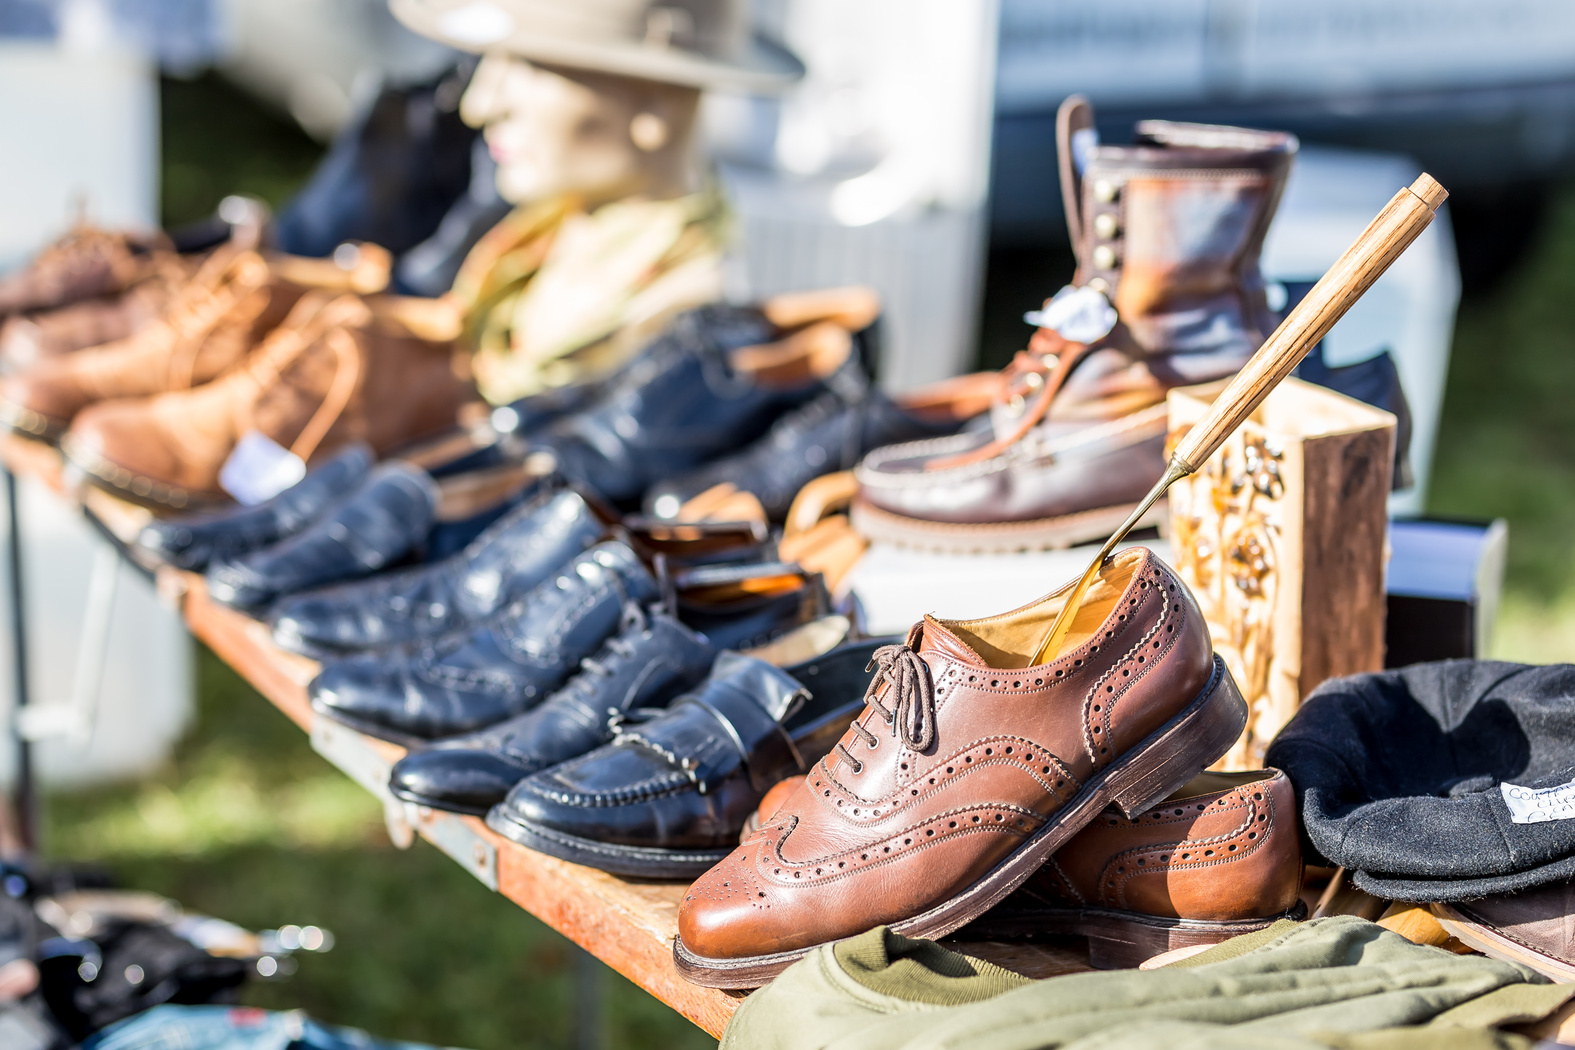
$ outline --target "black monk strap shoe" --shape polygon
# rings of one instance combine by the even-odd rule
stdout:
[[[396,459],[375,467],[360,487],[323,517],[280,543],[241,556],[211,563],[207,572],[209,595],[223,604],[257,615],[278,599],[300,591],[368,576],[407,561],[441,559],[456,553],[499,518],[546,482],[524,462],[490,467],[437,480],[422,469]]]
[[[514,841],[550,855],[624,876],[693,879],[736,849],[739,832],[767,790],[786,777],[805,770],[830,751],[861,707],[873,651],[892,639],[847,644],[817,658],[782,669],[746,653],[722,652],[705,682],[648,720],[622,724],[612,743],[524,779],[487,815],[488,826]]]
[[[754,310],[732,307],[706,307],[683,315],[625,369],[590,408],[555,421],[532,436],[532,443],[555,454],[560,470],[622,508],[635,507],[649,486],[753,442],[781,415],[825,391],[825,378],[850,358],[853,337],[840,328],[790,346],[788,341],[761,348],[780,334]],[[753,357],[732,351],[762,350]]]
[[[607,529],[578,493],[560,488],[541,491],[501,518],[459,553],[437,563],[294,595],[279,602],[271,612],[275,643],[288,650],[320,658],[338,656],[354,651],[423,642],[478,624],[543,581],[547,576],[602,538]]]
[[[133,542],[135,547],[179,568],[201,572],[213,560],[237,557],[278,542],[302,530],[358,488],[372,467],[374,455],[368,445],[354,444],[308,472],[299,482],[263,503],[205,514],[154,520],[144,527]]]
[[[407,745],[477,731],[532,708],[558,687],[619,628],[626,605],[651,603],[660,595],[656,580],[624,543],[613,541],[588,549],[482,625],[415,648],[355,656],[328,663],[307,688],[315,710],[363,733]]]
[[[447,739],[407,755],[391,769],[390,792],[399,799],[439,809],[481,815],[503,799],[512,787],[527,775],[587,752],[611,740],[618,725],[634,710],[660,707],[704,678],[717,653],[707,640],[662,612],[647,615],[630,605],[621,631],[606,642],[594,657],[581,661],[580,671],[534,709],[478,733]]]

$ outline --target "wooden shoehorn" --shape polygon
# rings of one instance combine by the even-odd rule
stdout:
[[[1106,541],[1081,578],[1035,652],[1031,665],[1054,660],[1085,594],[1118,544],[1174,482],[1196,471],[1255,410],[1273,390],[1431,222],[1437,209],[1449,195],[1433,177],[1423,173],[1409,188],[1402,188],[1265,342],[1210,407],[1203,419],[1189,430],[1172,455],[1164,475],[1118,530]]]

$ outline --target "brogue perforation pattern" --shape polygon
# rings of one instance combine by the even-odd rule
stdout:
[[[980,805],[951,809],[907,826],[885,838],[814,859],[792,862],[783,857],[782,848],[791,836],[798,818],[762,828],[761,849],[755,861],[758,876],[764,884],[793,885],[808,882],[828,883],[852,876],[860,871],[901,860],[910,855],[967,834],[1006,834],[1021,839],[1032,835],[1045,821],[1030,809],[1008,804]]]
[[[1173,600],[1176,585],[1155,568],[1135,581],[1135,592],[1126,599],[1126,610],[1117,613],[1116,626],[1106,631],[1102,641],[1108,644],[1124,624],[1135,621],[1142,607],[1155,600],[1161,603],[1160,613],[1150,627],[1092,687],[1084,702],[1084,739],[1086,751],[1096,770],[1111,761],[1112,714],[1127,690],[1152,667],[1174,646],[1185,615],[1185,604]]]
[[[1125,892],[1128,882],[1138,875],[1175,870],[1196,870],[1240,860],[1254,853],[1267,841],[1274,822],[1274,803],[1272,793],[1264,791],[1261,783],[1245,785],[1212,802],[1200,804],[1182,802],[1150,811],[1127,823],[1161,825],[1192,822],[1199,811],[1242,812],[1241,822],[1229,832],[1208,838],[1183,838],[1174,842],[1131,850],[1113,857],[1101,874],[1098,891],[1101,902],[1120,907],[1127,907]],[[1099,818],[1114,825],[1126,820],[1117,814],[1108,813]]]

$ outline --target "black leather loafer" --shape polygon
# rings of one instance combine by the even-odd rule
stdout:
[[[302,530],[359,487],[372,467],[374,456],[369,446],[356,443],[310,471],[302,480],[266,502],[250,507],[236,507],[213,513],[155,520],[143,528],[134,542],[137,548],[179,568],[200,572],[213,560],[238,557],[280,541]]]
[[[411,650],[362,655],[328,663],[307,688],[312,705],[320,713],[367,734],[408,746],[483,729],[532,708],[563,682],[618,629],[626,605],[654,602],[660,592],[655,580],[625,543],[607,542],[586,551],[482,625]]]
[[[283,594],[376,572],[410,552],[428,533],[433,525],[437,494],[434,483],[424,471],[397,461],[375,467],[358,490],[324,517],[279,544],[242,556],[212,563],[206,573],[210,597],[225,605],[249,612],[259,611]]]
[[[585,753],[611,740],[617,725],[634,709],[658,708],[705,677],[717,653],[706,639],[662,613],[647,615],[631,606],[623,630],[605,643],[595,657],[581,662],[581,671],[536,708],[478,733],[444,740],[407,755],[392,768],[389,787],[395,798],[435,808],[481,816],[503,799],[514,785],[530,774]]]
[[[714,305],[684,314],[623,371],[592,406],[549,425],[532,436],[532,443],[553,452],[563,473],[623,508],[633,508],[650,485],[756,440],[780,415],[824,391],[821,379],[784,386],[766,384],[733,369],[728,351],[777,339],[780,333],[753,309]]]
[[[460,553],[437,563],[284,598],[272,611],[273,637],[282,648],[320,658],[341,656],[354,651],[423,642],[476,625],[521,596],[602,537],[607,528],[576,492],[559,489],[540,492],[492,525]]]
[[[804,771],[832,748],[862,707],[870,657],[885,640],[846,644],[821,657],[783,669],[742,653],[723,652],[705,682],[647,721],[622,725],[613,743],[522,780],[487,816],[487,826],[516,842],[560,858],[629,877],[696,878],[736,848],[740,830],[767,790],[780,780]]]

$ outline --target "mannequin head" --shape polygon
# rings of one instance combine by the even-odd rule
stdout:
[[[694,88],[589,71],[530,63],[516,56],[490,53],[480,62],[462,101],[461,114],[470,125],[483,127],[488,147],[498,164],[498,190],[505,199],[518,203],[567,192],[598,202],[636,194],[661,200],[691,192],[697,181],[691,146],[700,92]]]

